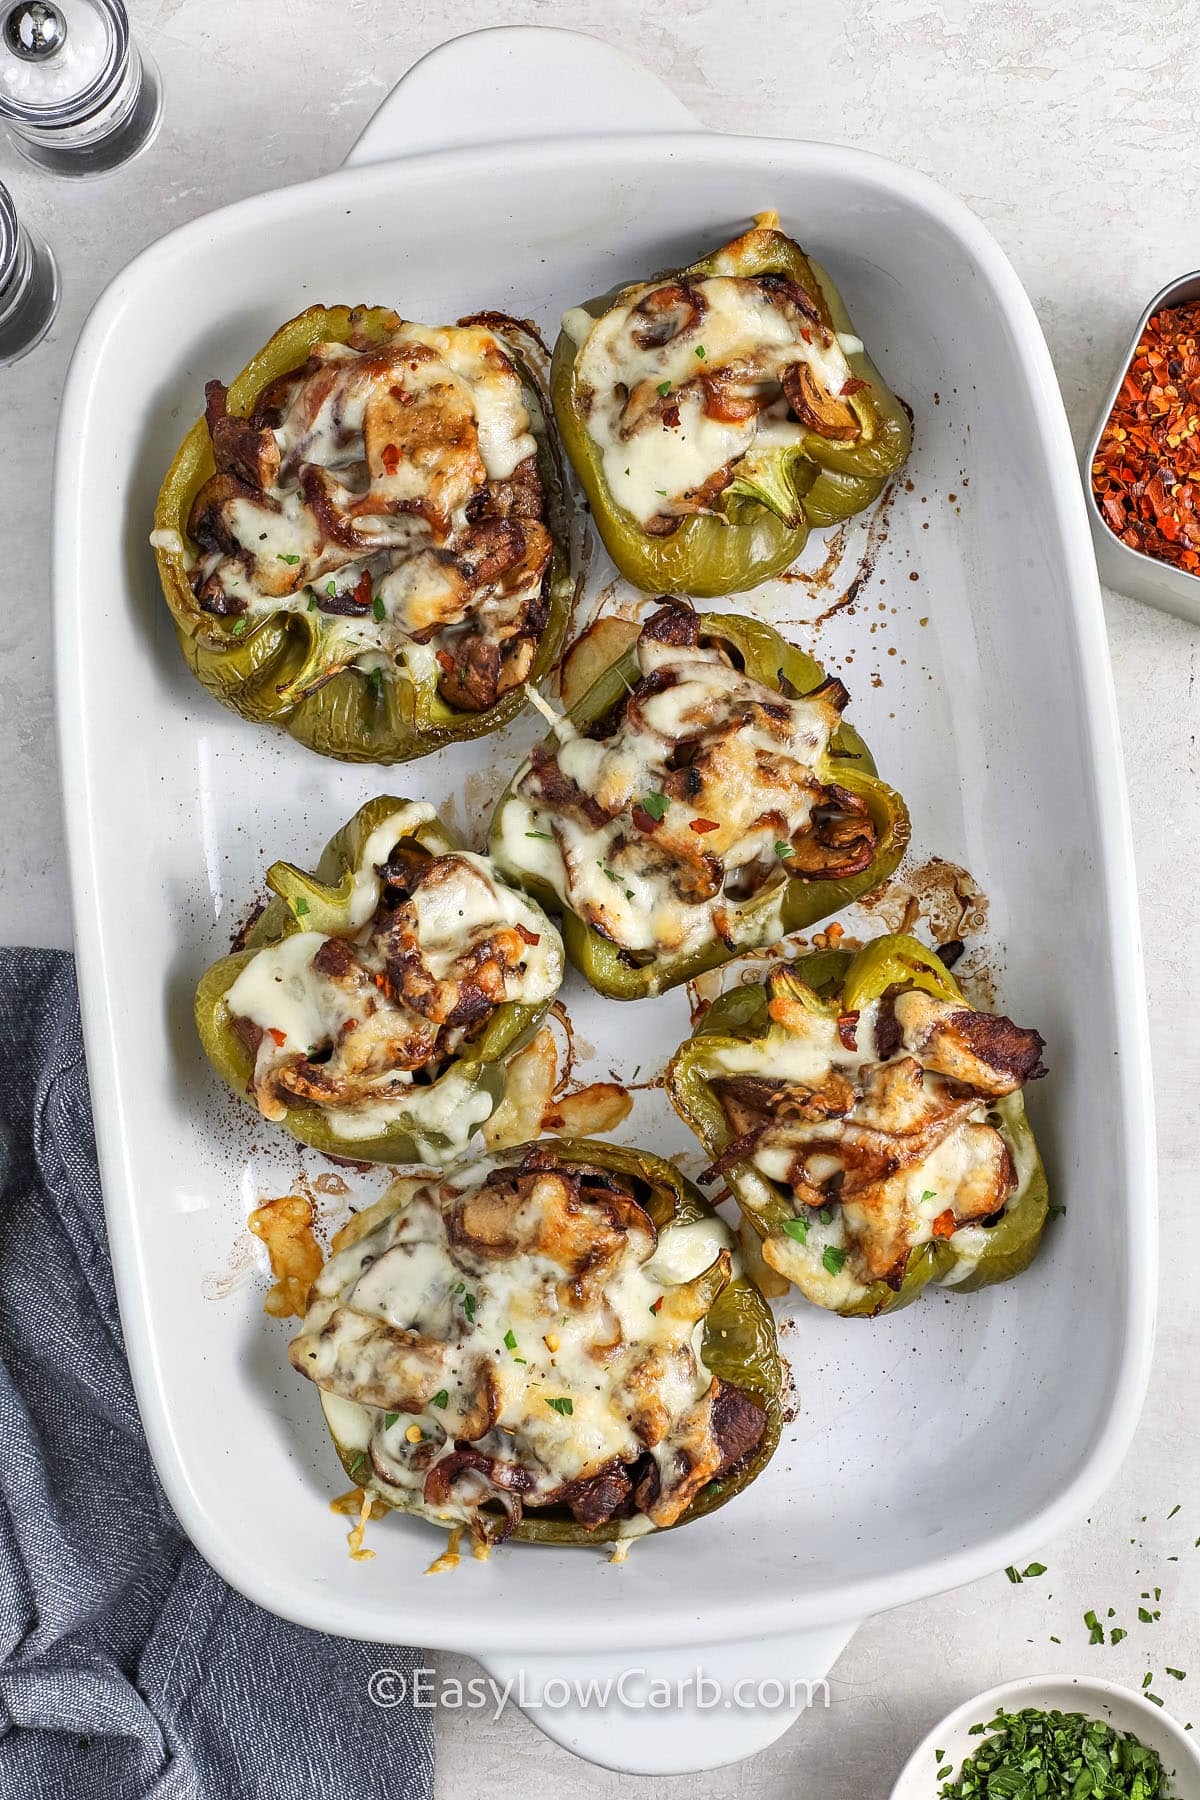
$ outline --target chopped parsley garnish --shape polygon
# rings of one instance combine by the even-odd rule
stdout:
[[[349,1467],[349,1474],[353,1480],[358,1481],[363,1467],[367,1464],[368,1460],[364,1452],[359,1452]]]
[[[525,834],[526,838],[540,839],[547,841],[554,842],[553,835],[550,833],[534,830],[527,830]]]
[[[1046,1573],[1046,1566],[1037,1562],[1033,1562],[1024,1569],[1023,1574],[1024,1578],[1036,1578]]]
[[[662,793],[653,791],[646,794],[642,799],[640,804],[649,816],[656,822],[661,822],[669,807],[670,803],[669,797]]]
[[[373,615],[376,621],[382,622],[386,615],[386,609],[382,598],[377,595],[373,598],[372,607]]]
[[[1013,1715],[1000,1709],[988,1723],[973,1725],[970,1735],[984,1738],[978,1749],[961,1764],[956,1780],[940,1773],[939,1800],[967,1800],[971,1797],[1007,1797],[1011,1800],[1034,1800],[1034,1796],[1092,1796],[1097,1800],[1162,1800],[1167,1792],[1167,1775],[1159,1756],[1130,1733],[1121,1733],[1102,1720],[1082,1713],[1028,1709]]]
[[[545,1397],[546,1404],[554,1411],[563,1416],[571,1416],[573,1412],[573,1400],[568,1397]]]
[[[1139,1606],[1138,1611],[1138,1618],[1140,1622],[1147,1623],[1154,1622],[1156,1615],[1143,1606]]]
[[[655,491],[659,495],[665,497],[668,491],[664,489],[659,489]]]
[[[788,1219],[783,1221],[782,1228],[785,1234],[802,1244],[806,1243],[810,1223],[805,1219]]]
[[[774,846],[775,854],[781,859],[789,857],[792,853],[792,846],[790,842],[783,840],[777,840]]]
[[[511,1351],[516,1349],[517,1341],[515,1334],[510,1327],[506,1332],[503,1340],[505,1347]]]
[[[309,913],[310,909],[309,902],[302,896],[296,898],[293,904],[293,912],[296,917],[304,917]]]
[[[1005,1571],[1007,1577],[1012,1584],[1020,1584],[1022,1580],[1021,1575],[1014,1565],[1009,1565]]]
[[[827,1245],[822,1254],[822,1263],[827,1272],[834,1276],[839,1275],[847,1259],[848,1251],[832,1245]]]
[[[446,1389],[441,1390],[431,1398],[430,1405],[443,1409],[447,1408],[448,1402],[448,1393]]]
[[[384,1428],[389,1429],[394,1425],[400,1416],[399,1412],[391,1411],[384,1414]]]
[[[381,703],[383,692],[383,671],[377,668],[369,671],[367,675],[367,684],[372,696],[373,701],[377,705]]]
[[[1172,1509],[1170,1513],[1167,1516],[1168,1520],[1174,1517],[1181,1509],[1180,1503],[1177,1503]]]
[[[462,1298],[463,1309],[469,1322],[474,1322],[477,1305],[477,1296],[473,1293],[464,1291]]]
[[[1182,1681],[1186,1679],[1186,1673],[1176,1668],[1169,1666],[1165,1666],[1165,1673],[1178,1681]]]
[[[278,560],[290,565],[295,565],[299,563],[301,559],[298,554],[281,553],[277,553]]]
[[[1110,1637],[1110,1641],[1111,1645],[1116,1646],[1128,1636],[1128,1632],[1125,1628],[1115,1627],[1111,1630]]]
[[[1104,1628],[1100,1623],[1093,1608],[1084,1613],[1084,1623],[1089,1629],[1090,1634],[1089,1641],[1090,1645],[1103,1644],[1105,1640]]]
[[[327,583],[325,591],[327,596],[334,597],[337,591],[335,579],[331,578]]]
[[[665,397],[670,393],[672,384],[669,380],[665,380],[657,385],[657,391],[660,397]]]
[[[308,610],[315,610],[318,605],[318,600],[315,591],[311,586],[307,586],[304,591],[308,598]]]
[[[702,344],[695,347],[695,354],[698,359],[703,360],[706,358],[706,349]]]
[[[922,1193],[921,1199],[922,1203],[930,1201],[937,1197],[935,1190],[927,1190]]]
[[[247,627],[247,622],[246,618],[242,617],[237,619],[232,628],[232,635],[239,636],[243,634]]]

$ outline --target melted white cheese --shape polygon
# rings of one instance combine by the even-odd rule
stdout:
[[[579,308],[564,316],[564,330],[579,346],[576,358],[576,386],[588,434],[601,452],[606,483],[616,502],[643,525],[657,515],[691,510],[686,500],[720,469],[744,456],[756,442],[763,414],[728,423],[705,414],[700,377],[733,370],[738,394],[770,406],[779,396],[782,371],[797,363],[807,363],[823,390],[838,396],[852,372],[837,335],[771,302],[755,281],[727,275],[688,279],[704,306],[663,344],[640,344],[650,320],[635,307],[663,284],[646,283],[624,290],[617,302],[596,320]],[[804,432],[796,421],[777,420],[773,442],[799,442]],[[678,407],[678,418],[664,419],[654,403],[664,398]]]
[[[521,926],[533,942],[523,939],[524,961],[506,975],[504,1001],[538,1005],[552,997],[562,980],[563,954],[560,936],[535,903],[503,882],[489,859],[463,851],[453,854],[454,879],[420,884],[412,898],[422,962],[436,980],[449,978],[456,957],[503,926]],[[345,1026],[361,1012],[361,996],[321,975],[313,960],[328,939],[319,932],[301,930],[261,950],[246,963],[224,998],[229,1015],[248,1019],[264,1033],[256,1060],[255,1081],[266,1079],[274,1065],[338,1039]],[[494,1105],[486,1091],[465,1079],[453,1065],[432,1084],[415,1084],[407,1071],[390,1070],[383,1097],[324,1108],[332,1129],[349,1143],[374,1138],[402,1120],[414,1138],[419,1159],[436,1163],[461,1152]],[[410,802],[383,820],[366,839],[351,882],[346,936],[357,944],[365,943],[383,892],[377,867],[385,865],[395,844],[437,816],[429,802]]]
[[[614,733],[603,739],[579,736],[556,719],[557,759],[563,773],[617,816],[598,826],[540,800],[528,765],[517,777],[511,799],[501,808],[494,850],[502,867],[545,881],[571,910],[600,925],[608,937],[630,953],[685,953],[720,937],[743,949],[781,936],[780,911],[788,880],[775,845],[807,829],[836,714],[825,701],[786,698],[731,667],[716,650],[678,648],[642,638],[637,645],[641,671],[669,674],[673,684],[641,703],[636,721],[624,714]],[[700,732],[735,739],[743,760],[730,761],[727,777],[695,803],[672,799],[657,832],[643,836],[632,822],[632,808],[662,789],[673,750]],[[687,856],[705,849],[720,857],[727,880],[749,864],[766,865],[767,875],[747,898],[734,899],[723,891],[698,901],[682,898],[672,882],[672,838]],[[783,711],[778,734],[741,721],[748,702]],[[786,823],[760,823],[781,810]]]
[[[534,1495],[550,1493],[564,1481],[593,1473],[614,1458],[633,1463],[647,1446],[631,1424],[632,1397],[647,1381],[669,1420],[680,1421],[709,1390],[712,1378],[700,1354],[703,1324],[674,1319],[663,1300],[673,1287],[702,1273],[732,1241],[727,1229],[717,1218],[665,1229],[655,1244],[630,1233],[591,1305],[559,1297],[566,1269],[552,1254],[519,1249],[509,1256],[486,1256],[447,1235],[446,1218],[456,1198],[478,1187],[503,1158],[480,1159],[421,1189],[362,1240],[330,1259],[313,1288],[302,1342],[315,1341],[339,1306],[356,1321],[376,1319],[444,1346],[435,1393],[422,1410],[395,1415],[351,1397],[380,1376],[380,1364],[370,1352],[353,1350],[343,1331],[335,1377],[316,1372],[333,1433],[348,1450],[373,1448],[377,1463],[372,1486],[434,1519],[468,1520],[473,1514],[471,1482],[443,1508],[422,1501],[431,1443],[437,1457],[451,1452],[462,1419],[485,1379],[495,1384],[500,1400],[495,1425],[477,1443],[479,1450],[532,1471]],[[651,1377],[638,1370],[647,1353],[658,1353]],[[653,1448],[656,1455],[669,1455],[670,1429]]]

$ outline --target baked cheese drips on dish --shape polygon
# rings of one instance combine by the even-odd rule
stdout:
[[[553,743],[538,747],[499,816],[501,862],[547,882],[566,907],[635,959],[682,953],[719,939],[732,948],[781,936],[782,927],[768,919],[772,895],[781,906],[790,877],[834,881],[870,866],[876,834],[864,800],[819,775],[848,695],[838,680],[828,680],[809,695],[786,695],[744,674],[717,643],[702,642],[700,617],[687,603],[673,599],[650,617],[636,642],[639,676],[610,718],[584,736],[565,719],[556,723]]]
[[[1003,1018],[934,997],[918,989],[890,994],[840,1018],[806,1003],[802,988],[781,971],[773,979],[770,1015],[775,1027],[766,1038],[715,1047],[707,1064],[710,1080],[735,1136],[715,1167],[717,1171],[736,1161],[753,1172],[738,1183],[743,1203],[754,1207],[754,1175],[791,1192],[795,1222],[763,1247],[766,1258],[816,1302],[835,1309],[853,1303],[876,1280],[898,1288],[911,1254],[932,1239],[953,1237],[960,1280],[989,1241],[983,1221],[995,1222],[1030,1173],[1016,1159],[1037,1154],[1027,1133],[1002,1135],[1005,1100],[1041,1074],[1042,1037]],[[764,1181],[760,1204],[771,1197]]]
[[[527,677],[549,611],[547,588],[552,549],[529,409],[536,400],[494,332],[478,324],[432,328],[404,321],[384,343],[317,342],[302,367],[266,385],[248,419],[229,415],[224,385],[206,384],[207,420],[217,469],[196,495],[186,529],[202,552],[189,577],[201,610],[254,622],[265,615],[306,609],[327,623],[321,657],[303,676],[297,699],[348,666],[433,676],[444,699],[461,710],[482,711]]]
[[[716,1216],[658,1231],[621,1173],[561,1158],[545,1143],[469,1164],[419,1188],[366,1235],[334,1256],[316,1282],[302,1333],[289,1348],[291,1364],[322,1388],[329,1425],[343,1453],[362,1453],[361,1481],[386,1501],[438,1522],[467,1523],[480,1539],[507,1537],[528,1510],[553,1507],[586,1528],[623,1521],[630,1533],[673,1525],[704,1486],[745,1458],[764,1434],[765,1414],[757,1399],[709,1373],[702,1351],[705,1316],[732,1274],[731,1236]]]
[[[552,998],[562,980],[563,954],[560,936],[536,904],[504,882],[488,859],[465,851],[433,856],[404,838],[436,815],[427,803],[409,803],[371,832],[353,876],[349,932],[331,936],[303,929],[254,954],[229,988],[225,1001],[234,1025],[254,1057],[251,1096],[266,1119],[282,1120],[291,1105],[318,1106],[352,1153],[353,1140],[374,1137],[403,1117],[420,1145],[433,1131],[444,1146],[438,1156],[424,1143],[430,1161],[460,1152],[495,1104],[485,1089],[455,1070],[498,1007],[510,1001],[536,1006]]]
[[[686,516],[707,510],[737,479],[760,480],[760,460],[811,435],[853,443],[862,427],[847,398],[866,384],[854,375],[846,354],[863,348],[857,338],[838,339],[805,289],[781,274],[756,276],[684,276],[628,287],[598,319],[582,307],[565,314],[562,329],[579,345],[575,365],[576,391],[586,430],[600,451],[606,484],[615,501],[647,531],[671,532]]]

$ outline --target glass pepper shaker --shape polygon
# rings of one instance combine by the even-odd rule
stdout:
[[[58,308],[59,286],[57,267],[49,247],[19,222],[9,191],[0,184],[0,367],[16,361],[45,337]]]
[[[0,0],[0,122],[8,128],[14,147],[29,160],[56,174],[77,177],[105,173],[132,158],[152,140],[161,119],[161,89],[154,63],[133,44],[123,0]]]

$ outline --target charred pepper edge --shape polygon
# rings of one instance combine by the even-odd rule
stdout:
[[[810,528],[833,524],[869,506],[910,453],[912,434],[909,416],[865,350],[845,353],[855,377],[866,386],[850,400],[856,412],[875,423],[872,454],[809,434],[786,461],[789,470],[802,465],[816,468],[815,479],[793,481],[801,522],[791,528],[763,504],[742,493],[735,502],[736,523],[704,515],[692,517],[667,537],[650,536],[612,497],[603,473],[602,457],[586,429],[577,394],[576,371],[580,346],[561,330],[552,356],[550,390],[559,432],[609,554],[625,577],[647,592],[680,591],[703,599],[744,591],[787,568],[803,550]],[[835,332],[856,335],[842,298],[825,271],[782,231],[757,229],[690,265],[661,272],[650,280],[711,274],[729,253],[737,252],[738,275],[784,274],[806,288]],[[602,316],[631,284],[627,282],[582,305],[594,318]],[[738,249],[749,236],[758,240],[753,248]]]
[[[744,1275],[735,1275],[706,1316],[702,1352],[709,1371],[735,1384],[761,1402],[767,1412],[764,1433],[754,1451],[717,1483],[704,1487],[675,1524],[650,1531],[650,1537],[678,1529],[723,1507],[758,1477],[776,1452],[783,1423],[783,1372],[773,1314],[768,1304]],[[554,1155],[566,1165],[592,1164],[649,1185],[654,1199],[645,1206],[660,1233],[668,1226],[718,1218],[714,1208],[697,1187],[668,1162],[651,1152],[592,1139],[553,1139]],[[616,1520],[590,1530],[576,1523],[565,1509],[549,1508],[528,1512],[512,1535],[514,1541],[563,1545],[594,1545],[629,1540]],[[334,1446],[346,1474],[391,1510],[415,1511],[382,1491],[372,1475],[363,1483],[362,1452],[343,1445],[331,1430]],[[504,1150],[496,1160],[517,1161],[537,1145],[529,1143]],[[750,1354],[741,1354],[740,1342],[750,1339]]]
[[[766,1035],[766,987],[760,984],[732,989],[717,999],[668,1065],[663,1085],[673,1108],[713,1157],[733,1142],[733,1132],[702,1064],[717,1042],[750,1043]],[[1020,1233],[1010,1249],[994,1237],[971,1273],[943,1289],[950,1293],[970,1293],[1021,1273],[1036,1258],[1049,1210],[1049,1191],[1044,1167],[1019,1090],[989,1107],[1000,1115],[999,1129],[1017,1163],[1029,1161],[1028,1172],[1006,1204],[1004,1220],[992,1230],[997,1234],[1020,1213]],[[919,952],[929,978],[908,982],[967,1007],[971,1004],[936,953],[903,934],[887,934],[869,941],[860,952],[816,951],[785,964],[829,1002],[844,995],[847,976],[856,962],[867,976],[878,972],[870,965],[885,961],[884,945]],[[842,1317],[878,1317],[910,1305],[930,1283],[940,1284],[958,1259],[951,1239],[931,1240],[911,1256],[898,1292],[882,1282],[867,1283],[866,1294],[846,1307],[836,1309]],[[793,1216],[791,1203],[779,1183],[753,1170],[754,1180],[770,1189],[777,1203],[768,1214],[743,1197],[748,1164],[734,1164],[724,1176],[746,1222],[764,1240]]]
[[[202,1045],[215,1071],[240,1100],[254,1107],[247,1095],[255,1061],[233,1028],[225,997],[240,973],[258,952],[312,926],[307,916],[299,916],[278,889],[247,937],[245,948],[218,960],[206,970],[197,987],[193,1013]],[[507,1082],[507,1060],[531,1038],[552,1004],[553,997],[535,1006],[507,1001],[495,1010],[469,1055],[455,1054],[439,1082],[452,1072],[482,1087],[498,1105]],[[279,1126],[310,1146],[327,1154],[368,1162],[419,1164],[413,1126],[398,1120],[374,1138],[344,1138],[332,1128],[322,1107],[307,1104],[290,1106]],[[354,868],[372,831],[411,801],[382,795],[364,805],[328,842],[311,877],[288,863],[273,863],[267,879],[299,875],[303,881],[333,889]],[[459,839],[436,815],[396,840],[415,842],[435,856],[464,849]],[[438,1082],[419,1089],[422,1094],[434,1092]],[[423,1138],[436,1141],[437,1132],[422,1133]],[[336,911],[336,896],[329,904]]]
[[[444,745],[489,734],[507,724],[527,703],[525,688],[539,683],[554,664],[566,630],[576,587],[570,556],[570,499],[551,425],[552,408],[530,364],[511,341],[501,338],[526,392],[553,550],[548,572],[549,615],[528,677],[482,713],[459,712],[407,675],[371,686],[370,673],[349,668],[290,706],[281,705],[277,692],[302,664],[312,628],[307,613],[267,614],[242,636],[202,612],[194,601],[182,552],[155,546],[154,555],[183,656],[198,681],[223,704],[254,722],[277,724],[314,751],[348,761],[391,763],[413,760]],[[229,412],[246,417],[268,382],[301,366],[317,341],[347,342],[355,327],[381,342],[403,322],[391,308],[317,305],[284,324],[229,385]],[[202,417],[185,436],[163,481],[155,507],[154,530],[175,532],[187,544],[186,526],[192,500],[214,468],[208,430]]]
[[[855,729],[843,720],[829,742],[832,754],[818,773],[865,798],[877,833],[876,854],[869,868],[842,881],[812,881],[796,875],[784,884],[778,938],[821,921],[892,876],[911,836],[909,817],[903,798],[878,777],[871,754]],[[499,867],[549,911],[559,915],[567,957],[597,991],[612,999],[631,1000],[657,995],[728,962],[757,945],[752,935],[733,950],[718,939],[682,956],[659,958],[638,968],[626,962],[618,948],[573,912],[548,883],[506,861],[502,851],[501,811],[515,799],[515,787],[529,766],[525,761],[499,799],[489,833],[491,852]],[[762,622],[741,615],[701,613],[701,638],[722,640],[737,652],[748,675],[777,691],[811,692],[825,677],[819,664]],[[635,643],[613,662],[566,716],[582,730],[605,716],[629,688],[638,671]]]

